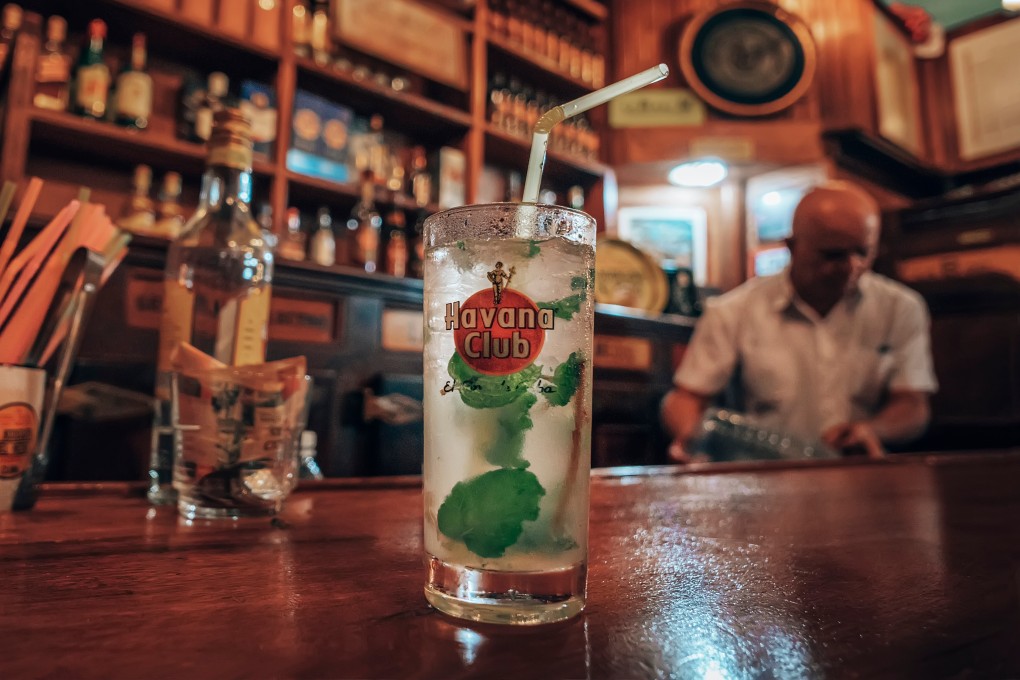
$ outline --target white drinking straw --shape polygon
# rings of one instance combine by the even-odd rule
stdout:
[[[644,71],[564,104],[552,108],[536,122],[523,195],[523,203],[537,203],[539,195],[541,179],[546,157],[549,134],[553,126],[568,118],[603,104],[617,97],[658,81],[668,76],[669,70],[666,64],[660,64]]]

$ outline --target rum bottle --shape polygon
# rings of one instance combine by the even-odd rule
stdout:
[[[89,25],[88,32],[89,39],[86,48],[82,50],[75,75],[72,103],[73,112],[87,118],[101,119],[105,117],[111,80],[110,71],[103,58],[104,43],[107,29],[105,22],[95,18]]]
[[[36,107],[51,110],[64,111],[68,108],[71,65],[71,59],[65,50],[67,23],[63,17],[53,15],[47,20],[46,33],[46,40],[37,61],[33,102]]]
[[[147,56],[145,34],[136,32],[133,37],[130,61],[124,70],[117,77],[113,102],[114,122],[122,126],[140,129],[146,128],[152,113],[153,93],[153,82],[151,76],[146,72]]]
[[[142,164],[135,167],[133,178],[133,194],[124,213],[117,221],[117,226],[133,233],[148,235],[152,234],[156,216],[155,205],[150,196],[152,177],[152,169],[147,165]]]
[[[198,208],[167,252],[156,386],[157,408],[153,430],[149,498],[154,504],[172,502],[176,494],[171,485],[174,456],[183,445],[171,402],[171,357],[178,346],[185,341],[228,365],[262,364],[265,356],[273,264],[273,251],[251,213],[252,185],[252,145],[250,125],[238,109],[225,109],[215,115]]]
[[[354,265],[358,266],[370,273],[377,272],[379,261],[379,249],[382,220],[375,206],[374,199],[375,186],[372,173],[366,170],[361,176],[361,198],[355,206],[347,222],[348,234],[351,239],[350,255]]]

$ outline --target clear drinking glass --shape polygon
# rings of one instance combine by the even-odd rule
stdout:
[[[425,221],[424,480],[424,530],[428,575],[425,596],[437,609],[457,617],[486,622],[528,624],[557,621],[577,614],[585,606],[590,452],[595,220],[581,212],[557,206],[503,203],[460,207],[433,215]]]

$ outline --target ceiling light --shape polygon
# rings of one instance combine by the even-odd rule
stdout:
[[[1010,11],[1020,11],[1020,0],[1002,0],[1002,4],[1004,9]]]
[[[700,160],[683,163],[673,168],[668,175],[668,181],[672,184],[683,187],[711,187],[723,181],[728,176],[728,169],[725,163],[719,160]]]

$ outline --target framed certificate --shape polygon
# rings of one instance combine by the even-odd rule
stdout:
[[[690,207],[679,208],[667,207],[624,207],[619,210],[617,236],[647,253],[661,263],[671,261],[678,267],[690,269],[693,273],[696,285],[706,285],[707,243],[705,209]]]
[[[925,151],[920,112],[920,97],[915,60],[911,43],[887,15],[877,9],[874,13],[875,43],[875,80],[878,134],[884,138],[908,151],[916,157],[922,157]]]

